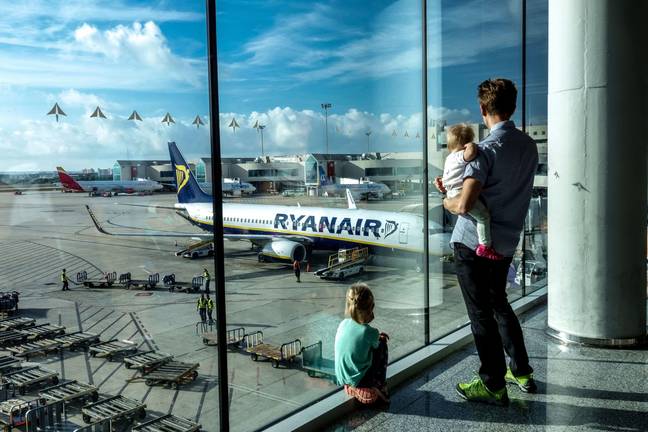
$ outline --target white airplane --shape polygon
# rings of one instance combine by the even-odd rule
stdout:
[[[61,167],[57,167],[58,175],[64,190],[71,192],[83,192],[100,194],[105,193],[109,194],[126,193],[151,193],[155,191],[161,190],[163,186],[159,183],[154,181],[140,179],[136,180],[110,181],[77,181],[72,177]]]
[[[246,194],[251,194],[255,192],[256,188],[250,183],[232,179],[224,179],[221,184],[222,186],[223,195],[240,196]],[[208,194],[212,194],[212,182],[205,182],[203,183],[198,183],[201,189]]]
[[[260,247],[259,260],[263,261],[266,257],[301,261],[307,258],[308,250],[336,250],[364,246],[369,247],[372,254],[410,256],[421,261],[423,250],[423,219],[421,215],[406,213],[357,209],[352,197],[348,192],[349,209],[332,208],[223,203],[223,237],[228,240],[247,240]],[[207,233],[111,233],[104,230],[88,207],[89,212],[97,229],[104,234],[137,237],[190,237],[208,240],[213,238],[213,198],[201,190],[194,176],[174,142],[169,142],[170,160],[176,171],[177,202],[172,208],[182,210],[178,214]],[[448,242],[450,233],[445,233],[440,225],[429,222],[429,247],[431,255],[442,256],[451,253]]]
[[[347,189],[355,199],[365,199],[372,198],[383,199],[385,195],[391,193],[391,191],[387,185],[370,181],[356,184],[342,184],[331,182],[325,174],[323,168],[319,165],[320,183],[320,192],[325,193],[329,196],[345,196]]]

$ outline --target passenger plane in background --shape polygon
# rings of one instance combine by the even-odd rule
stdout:
[[[163,186],[159,183],[154,181],[141,179],[135,180],[111,181],[77,181],[71,176],[61,167],[57,167],[58,175],[64,191],[79,192],[86,192],[90,194],[101,194],[105,193],[109,194],[126,193],[151,193],[155,191],[161,190]]]
[[[392,191],[390,189],[386,184],[367,181],[359,183],[343,184],[333,182],[326,176],[323,168],[319,165],[320,187],[319,187],[321,194],[325,193],[329,196],[337,195],[338,196],[345,196],[347,190],[352,194],[355,199],[366,199],[373,198],[382,199]]]
[[[256,188],[252,184],[234,179],[224,179],[221,184],[222,184],[222,190],[224,195],[239,196],[246,194],[251,194],[255,192]],[[212,194],[212,182],[206,182],[204,183],[199,183],[200,188],[204,190],[208,194]]]
[[[259,260],[263,261],[267,257],[290,260],[305,260],[308,250],[336,250],[367,246],[372,254],[408,255],[420,261],[423,250],[423,218],[419,214],[357,209],[352,197],[348,193],[349,209],[335,208],[222,203],[223,213],[224,238],[230,240],[247,240],[260,247]],[[108,235],[174,237],[198,237],[206,240],[213,237],[213,202],[211,196],[202,191],[175,143],[171,142],[169,148],[172,163],[176,171],[177,196],[178,201],[173,208],[182,210],[179,214],[195,225],[208,232],[204,234],[142,233],[109,233],[104,230],[91,212],[91,216],[98,230]],[[451,253],[448,243],[449,237],[437,223],[429,222],[430,255],[442,256]]]

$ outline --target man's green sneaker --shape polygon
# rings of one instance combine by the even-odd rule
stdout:
[[[533,378],[533,374],[523,375],[518,377],[514,376],[510,368],[508,368],[505,377],[506,382],[517,385],[523,392],[530,393],[535,393],[537,389],[536,383]]]
[[[508,405],[509,401],[506,387],[503,388],[497,391],[493,391],[489,390],[480,378],[476,377],[470,383],[461,383],[457,384],[456,389],[457,393],[463,398],[469,401],[482,402],[502,406]]]

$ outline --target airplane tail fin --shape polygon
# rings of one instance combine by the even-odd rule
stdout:
[[[83,191],[83,189],[76,180],[69,175],[60,165],[57,169],[58,175],[62,185],[66,189],[78,191]]]
[[[320,186],[327,186],[332,184],[328,177],[327,177],[323,167],[320,164],[318,167],[320,179]]]
[[[349,209],[357,209],[357,207],[355,201],[351,192],[349,189],[346,189],[346,195]]]
[[[174,142],[168,142],[171,163],[175,171],[175,181],[177,192],[178,203],[184,204],[193,203],[201,203],[212,202],[212,197],[204,192],[200,187],[184,158]]]

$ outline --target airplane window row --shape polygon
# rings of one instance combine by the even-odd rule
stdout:
[[[244,218],[238,218],[226,217],[223,219],[227,222],[239,222],[246,223],[265,224],[269,224],[273,223],[269,220],[252,219]]]

